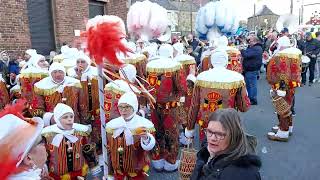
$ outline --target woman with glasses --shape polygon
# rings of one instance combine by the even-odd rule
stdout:
[[[196,166],[192,175],[191,180],[243,180],[259,180],[261,179],[259,171],[261,164],[259,157],[253,154],[251,144],[240,123],[240,118],[236,110],[230,108],[225,109],[220,109],[214,112],[209,118],[208,126],[205,130],[207,141],[207,145],[198,152]]]

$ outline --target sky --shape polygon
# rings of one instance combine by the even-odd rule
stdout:
[[[254,11],[254,3],[256,3],[256,12],[258,12],[262,9],[263,5],[267,5],[275,14],[281,15],[290,13],[290,4],[291,0],[226,0],[224,1],[229,1],[233,4],[240,10],[239,15],[239,16],[241,20],[245,20],[249,17],[253,15]],[[293,0],[293,13],[297,16],[299,16],[299,9],[301,6],[303,1],[304,5],[314,3],[320,3],[320,1],[319,0]],[[304,23],[309,20],[310,17],[312,13],[316,10],[320,11],[320,4],[316,5],[310,6],[304,6]]]

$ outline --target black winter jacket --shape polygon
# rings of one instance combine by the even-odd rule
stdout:
[[[260,70],[260,69],[262,65],[262,56],[263,52],[262,45],[258,43],[254,45],[250,47],[249,47],[245,50],[241,50],[241,54],[243,58],[243,67],[244,71],[256,71]]]
[[[320,52],[320,42],[316,39],[311,39],[310,41],[306,41],[301,45],[300,45],[299,49],[302,51],[303,55],[307,55],[309,58],[313,58],[310,56],[314,55],[318,55]]]
[[[237,160],[231,161],[224,161],[225,154],[212,159],[207,163],[210,155],[206,147],[204,147],[198,152],[197,157],[196,166],[194,170],[190,179],[193,180],[261,180],[261,177],[259,171],[261,164],[260,158],[258,156],[249,154],[241,157]]]

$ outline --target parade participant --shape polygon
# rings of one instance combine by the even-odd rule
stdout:
[[[289,134],[291,134],[293,129],[293,122],[291,108],[294,98],[295,88],[300,86],[301,78],[301,52],[299,49],[290,47],[290,39],[285,36],[278,39],[278,47],[277,52],[271,59],[268,64],[267,69],[267,77],[268,83],[273,87],[270,91],[271,97],[276,110],[279,122],[278,126],[273,127],[271,132],[268,133],[268,137],[270,140],[281,141],[288,141],[289,137]]]
[[[16,105],[11,106],[7,106],[0,114],[0,168],[0,175],[1,179],[8,179],[2,176],[6,173],[7,178],[11,180],[39,180],[43,177],[42,175],[46,160],[47,160],[46,150],[43,142],[41,136],[41,132],[43,128],[43,122],[41,118],[35,117],[31,119],[30,118],[26,118],[21,115],[24,108],[25,101],[18,101]]]
[[[84,52],[80,51],[78,55],[75,59],[76,59],[76,67],[68,69],[68,76],[70,76],[80,80],[82,88],[80,89],[79,96],[79,101],[80,105],[79,108],[80,118],[81,116],[80,122],[81,124],[92,125],[91,141],[96,143],[97,154],[101,156],[101,130],[99,102],[98,77],[98,71],[96,67],[91,66],[91,60]],[[50,116],[47,117],[50,118]]]
[[[178,168],[179,162],[177,159],[179,144],[178,140],[179,136],[179,128],[180,122],[175,120],[176,115],[176,109],[182,100],[180,97],[185,95],[187,90],[186,81],[181,64],[172,60],[173,54],[173,48],[168,44],[160,45],[159,52],[160,57],[154,60],[150,61],[147,65],[148,81],[150,85],[155,90],[150,93],[156,98],[156,103],[154,109],[151,110],[151,118],[157,130],[156,136],[157,146],[153,152],[152,163],[154,168],[158,170],[174,171]]]
[[[79,99],[80,105],[80,109],[79,109],[81,116],[82,119],[80,119],[81,124],[91,124],[93,120],[98,120],[100,119],[99,114],[99,108],[98,85],[98,72],[96,67],[91,66],[91,62],[90,58],[83,52],[81,50],[76,58],[75,56],[76,62],[76,66],[68,70],[68,76],[75,78],[79,80],[80,80],[82,88],[80,90]]]
[[[21,69],[24,69],[28,67],[30,63],[29,59],[30,60],[32,56],[37,54],[37,51],[34,49],[28,49],[27,51],[26,49],[24,56],[24,60],[19,63],[20,66],[21,64]]]
[[[226,36],[222,36],[216,40],[213,44],[213,46],[203,53],[202,60],[200,65],[198,68],[198,73],[208,70],[211,68],[212,68],[212,64],[210,62],[210,55],[212,54],[212,50],[210,49],[214,49],[218,48],[223,49],[227,52],[228,56],[228,62],[227,69],[241,73],[242,73],[242,68],[241,59],[242,59],[240,51],[236,48],[234,47],[228,46],[228,39]]]
[[[185,130],[185,134],[187,138],[193,138],[195,123],[197,122],[200,127],[200,139],[202,140],[204,137],[204,128],[206,128],[208,124],[208,119],[212,113],[218,109],[229,108],[234,108],[242,112],[246,112],[250,106],[250,101],[248,97],[245,85],[244,78],[240,73],[226,69],[228,61],[228,56],[224,49],[217,49],[211,56],[211,62],[214,68],[203,72],[198,75],[195,83],[195,87],[192,100],[188,118],[187,128]]]
[[[153,59],[157,56],[158,46],[156,43],[152,43],[150,44],[144,48],[142,53],[146,56],[148,61],[152,60]]]
[[[142,53],[142,49],[143,50],[145,45],[143,40],[142,39],[138,39],[137,41],[136,50],[137,53]]]
[[[137,71],[137,76],[138,76],[143,79],[146,79],[146,64],[148,60],[146,56],[143,54],[144,50],[143,48],[140,52],[141,53],[134,53],[136,52],[136,48],[132,46],[132,42],[126,42],[127,46],[129,47],[132,52],[128,52],[126,56],[124,55],[120,58],[127,64],[131,64],[135,66]]]
[[[226,49],[228,56],[229,57],[228,62],[227,69],[238,72],[238,73],[242,73],[243,72],[242,65],[243,67],[242,62],[242,58],[241,53],[238,49],[234,47],[228,46]]]
[[[182,64],[185,75],[186,78],[189,74],[191,74],[195,75],[195,71],[196,63],[195,58],[189,55],[184,54],[184,47],[182,43],[176,43],[173,45],[174,51],[174,60]]]
[[[49,71],[49,76],[41,80],[34,85],[34,90],[36,95],[34,99],[32,104],[32,108],[34,111],[38,111],[41,116],[46,112],[53,112],[54,108],[58,103],[63,102],[68,105],[74,110],[75,122],[80,122],[80,118],[79,107],[80,106],[79,99],[79,93],[81,86],[80,81],[74,78],[66,76],[65,68],[59,63],[55,62],[50,66]]]
[[[152,150],[155,145],[155,139],[153,135],[155,131],[154,126],[152,122],[136,114],[138,110],[138,103],[137,96],[132,92],[128,92],[123,94],[119,100],[117,106],[119,110],[121,116],[117,118],[112,120],[106,124],[106,129],[108,141],[108,148],[110,155],[110,164],[113,170],[114,179],[120,180],[129,179],[147,179],[146,175],[149,169],[150,160],[148,155],[148,151]]]
[[[173,45],[174,51],[174,58],[173,60],[180,63],[181,64],[183,69],[184,77],[187,77],[187,90],[186,94],[182,95],[185,98],[178,108],[179,109],[177,115],[176,119],[180,121],[183,128],[182,128],[183,130],[186,126],[186,122],[187,116],[191,102],[193,89],[195,80],[196,79],[195,75],[196,63],[195,58],[189,55],[183,54],[183,51],[184,47],[182,43],[176,43]],[[183,132],[181,133],[180,134],[180,139],[184,139],[184,132]],[[185,144],[184,140],[181,140],[180,143]]]
[[[17,99],[20,99],[21,97],[21,87],[19,82],[18,80],[17,84],[10,89],[10,94],[9,92],[10,97],[10,101],[13,102]],[[19,77],[18,75],[17,78]]]
[[[88,126],[75,123],[74,122],[75,119],[74,112],[71,107],[61,103],[58,103],[54,109],[53,114],[56,124],[43,128],[42,135],[46,138],[47,142],[46,147],[49,154],[48,166],[49,170],[49,174],[54,180],[77,179],[78,176],[82,177],[86,177],[86,176],[90,167],[93,176],[97,176],[101,170],[96,159],[94,158],[89,159],[88,157],[94,157],[94,149],[90,149],[89,151],[82,150],[86,147],[90,147],[89,143],[89,137],[91,130]]]
[[[137,73],[136,69],[133,65],[129,64],[126,64],[125,66],[121,68],[123,70],[120,70],[120,75],[121,79],[116,80],[105,85],[105,104],[106,118],[106,122],[110,121],[112,119],[119,117],[120,115],[117,107],[118,101],[123,94],[127,92],[131,92],[140,93],[140,91],[135,87],[131,85],[127,82],[124,80],[126,79],[131,83],[135,83],[136,73]]]
[[[32,116],[37,116],[41,117],[43,115],[41,111],[36,110],[31,108],[36,106],[38,106],[34,104],[33,100],[35,100],[34,85],[36,83],[48,76],[48,68],[49,66],[44,56],[38,54],[34,54],[29,60],[29,64],[26,68],[21,70],[21,72],[19,76],[19,80],[21,91],[21,97],[26,99],[28,103],[29,103],[31,107],[29,111]]]
[[[182,129],[180,129],[181,131],[179,138],[180,143],[184,145],[188,145],[189,142],[187,140],[184,129],[187,127],[187,123],[188,113],[190,110],[193,94],[194,86],[196,81],[196,77],[192,74],[189,74],[187,77],[187,93],[185,97],[185,102],[182,104],[185,112],[178,114],[177,119],[179,119],[181,123]]]

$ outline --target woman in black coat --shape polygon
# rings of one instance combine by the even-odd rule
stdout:
[[[210,116],[207,129],[205,130],[207,138],[207,145],[198,152],[197,157],[196,166],[192,174],[191,180],[261,180],[259,170],[261,166],[260,158],[253,153],[250,143],[240,124],[240,118],[236,110],[230,108],[218,110]]]

